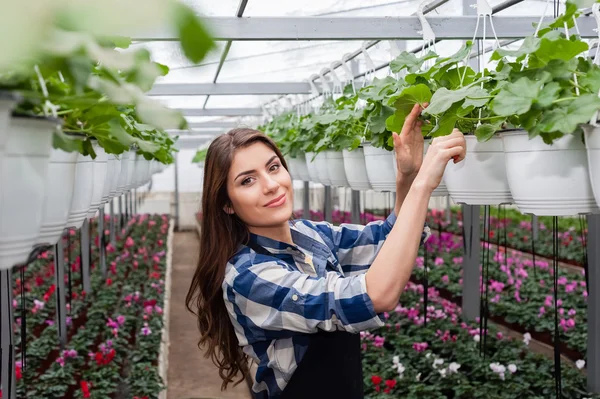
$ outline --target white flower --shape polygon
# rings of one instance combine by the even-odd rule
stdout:
[[[586,363],[585,360],[580,360],[582,359],[578,360],[577,359],[576,364],[577,368],[581,370],[582,369],[584,368]]]
[[[458,372],[458,370],[461,366],[461,365],[455,362],[453,362],[449,365],[448,370],[451,372],[449,373],[454,373]]]
[[[418,375],[417,373],[416,380],[416,381],[420,381],[421,375],[421,373],[419,373]]]
[[[480,335],[478,334],[473,337],[473,338],[475,342],[480,342]]]
[[[395,365],[399,364],[399,356],[393,356],[393,364]]]
[[[525,345],[529,345],[529,341],[530,342],[532,338],[530,333],[525,333],[523,336],[523,343],[524,341]]]
[[[509,364],[511,365],[508,365],[508,369],[513,375],[517,370],[517,366],[513,364]]]
[[[431,354],[429,351],[426,355],[427,360],[429,357],[430,359]]]
[[[447,370],[445,369],[441,369],[438,371],[442,378],[444,378],[446,375]]]
[[[433,363],[433,368],[436,369],[437,369],[437,366],[440,365],[444,364],[444,360],[442,359],[435,359]]]

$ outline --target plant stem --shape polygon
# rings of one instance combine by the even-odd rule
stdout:
[[[577,97],[568,97],[566,98],[561,98],[553,101],[552,104],[555,104],[561,102],[573,100],[579,98]]]
[[[474,121],[492,120],[497,119],[501,119],[506,117],[503,116],[495,116],[478,118],[474,118],[464,117],[458,116],[459,119]]]

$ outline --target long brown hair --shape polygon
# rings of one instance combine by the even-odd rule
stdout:
[[[219,374],[223,381],[221,390],[225,390],[239,372],[243,375],[233,386],[243,381],[248,372],[248,357],[239,345],[234,328],[230,321],[223,297],[222,285],[225,275],[226,264],[235,254],[240,245],[246,243],[249,235],[247,227],[237,215],[225,213],[224,207],[230,205],[227,190],[227,178],[236,150],[258,142],[264,143],[276,152],[286,170],[287,165],[280,151],[272,140],[260,131],[240,127],[218,137],[210,145],[207,152],[204,169],[204,181],[202,197],[202,215],[200,241],[200,258],[186,298],[186,307],[197,316],[200,333],[199,348],[206,350],[205,357],[210,357],[219,370]]]

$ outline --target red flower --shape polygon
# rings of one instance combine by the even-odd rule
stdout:
[[[35,281],[36,286],[38,286],[38,287],[43,285],[44,283],[44,279],[40,276],[36,276]]]
[[[150,299],[152,300],[148,300],[144,301],[143,307],[151,306],[153,307],[157,304],[157,300],[155,299]]]
[[[89,398],[91,397],[89,387],[90,389],[90,386],[87,381],[81,381],[81,389],[83,394],[83,398]]]
[[[376,375],[373,375],[371,378],[372,381],[374,385],[378,385],[382,382],[382,378]]]
[[[101,352],[97,352],[95,355],[95,360],[98,366],[99,365],[103,365],[104,363],[104,361],[103,356]]]
[[[114,349],[110,349],[112,350],[107,354],[105,358],[105,363],[103,364],[108,364],[112,361],[116,354],[116,353]]]
[[[396,380],[386,380],[385,382],[386,386],[390,389],[392,389],[394,388],[396,384]]]
[[[16,379],[19,380],[22,378],[22,370],[20,366],[18,365],[16,365]]]
[[[384,390],[385,393],[388,394],[389,394],[390,390],[389,386],[388,388],[387,386]]]
[[[112,285],[113,282],[111,278],[107,278],[106,283],[107,287],[108,286]]]
[[[49,302],[48,301],[52,295],[55,291],[56,289],[56,285],[54,284],[53,283],[45,294],[44,294],[43,298],[45,302]]]
[[[152,272],[150,275],[150,278],[158,279],[162,278],[161,277],[160,273],[156,272]]]

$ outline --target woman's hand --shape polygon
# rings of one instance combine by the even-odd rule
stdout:
[[[453,159],[455,164],[461,161],[465,158],[466,152],[466,141],[462,132],[455,128],[452,133],[447,136],[437,137],[433,139],[429,147],[418,175],[415,180],[427,188],[432,191],[438,187],[441,182],[445,169],[449,161]]]
[[[398,179],[414,178],[420,170],[423,161],[424,141],[421,130],[422,122],[418,118],[423,109],[419,104],[415,104],[411,112],[406,119],[400,134],[392,133],[398,172]]]

